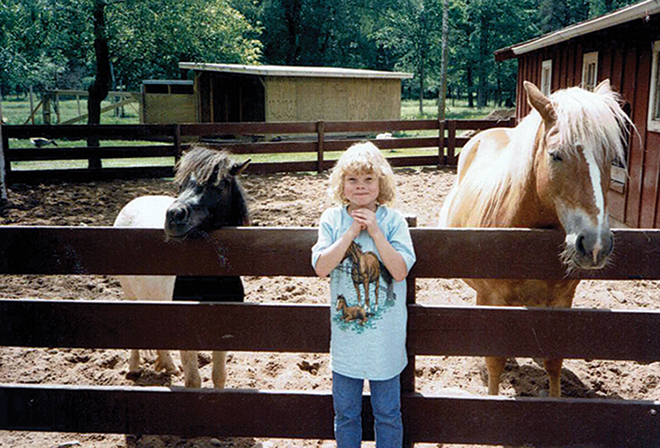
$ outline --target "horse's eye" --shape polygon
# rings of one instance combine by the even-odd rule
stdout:
[[[558,151],[551,151],[550,150],[549,155],[554,162],[559,162],[563,161],[563,159]]]

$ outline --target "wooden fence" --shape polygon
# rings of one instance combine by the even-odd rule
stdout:
[[[411,229],[418,260],[410,274],[408,344],[411,363],[404,374],[402,403],[407,445],[417,442],[618,448],[660,446],[660,402],[631,400],[424,395],[415,391],[414,357],[419,355],[552,357],[652,361],[660,360],[660,311],[568,310],[481,307],[423,306],[415,303],[415,278],[566,278],[565,272],[557,258],[563,239],[559,231],[503,229],[473,230]],[[310,391],[190,390],[179,388],[4,384],[0,386],[0,429],[10,430],[136,434],[163,434],[332,439],[332,395]],[[281,352],[327,352],[329,343],[329,308],[321,305],[160,303],[26,300],[0,300],[0,345],[28,347],[113,348],[153,348]],[[214,231],[208,240],[166,241],[161,231],[142,229],[8,226],[0,228],[0,274],[66,275],[71,274],[136,274],[313,276],[309,253],[318,232],[311,228],[231,228]],[[612,265],[588,276],[593,279],[660,279],[660,230],[619,230],[615,232],[616,257]],[[364,423],[365,437],[373,438],[368,418]]]
[[[268,173],[273,172],[322,171],[331,167],[333,162],[327,158],[327,152],[344,150],[352,144],[365,139],[349,136],[404,131],[435,131],[438,135],[429,137],[410,137],[373,140],[383,151],[410,148],[431,148],[435,154],[411,156],[397,156],[395,152],[387,154],[392,166],[456,165],[456,149],[461,147],[469,140],[458,131],[475,131],[497,126],[513,126],[513,120],[502,121],[492,120],[417,120],[411,121],[337,122],[180,124],[164,125],[110,125],[88,126],[67,125],[55,126],[3,126],[2,147],[6,162],[8,183],[41,181],[51,179],[62,179],[73,181],[144,177],[171,177],[173,166],[88,169],[32,170],[16,170],[11,164],[21,161],[78,160],[121,158],[138,158],[172,156],[178,158],[190,139],[204,139],[209,144],[225,148],[236,154],[279,154],[314,153],[313,160],[272,163],[252,163],[248,169],[252,172]],[[65,140],[85,139],[89,136],[96,136],[104,140],[149,140],[158,139],[169,143],[165,145],[137,146],[65,147]],[[20,148],[10,146],[10,139],[27,139],[33,136],[59,140],[58,147]],[[213,136],[252,137],[256,140],[269,135],[269,141],[242,142],[238,140],[214,143]]]

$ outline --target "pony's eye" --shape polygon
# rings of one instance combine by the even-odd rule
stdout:
[[[563,161],[563,159],[558,151],[551,151],[550,150],[549,155],[554,162],[559,162]]]

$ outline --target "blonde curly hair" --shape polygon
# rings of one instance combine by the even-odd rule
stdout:
[[[377,147],[372,142],[361,142],[350,147],[343,153],[333,168],[330,175],[330,185],[328,189],[329,196],[337,203],[343,205],[350,203],[344,194],[344,180],[347,175],[364,174],[373,173],[378,177],[379,183],[379,194],[376,200],[377,204],[382,205],[390,205],[394,203],[396,194],[394,174],[390,165]]]

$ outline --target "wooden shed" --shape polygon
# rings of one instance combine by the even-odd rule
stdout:
[[[497,60],[518,58],[517,105],[517,119],[523,118],[529,111],[522,85],[524,80],[531,81],[547,94],[559,89],[576,86],[592,89],[602,80],[609,79],[613,88],[621,94],[624,105],[636,127],[638,134],[633,131],[628,142],[627,155],[628,176],[623,168],[614,166],[608,200],[611,217],[617,222],[636,228],[660,227],[660,8],[660,0],[647,0],[592,20],[580,23],[523,43],[499,50],[494,54]]]
[[[192,63],[180,63],[180,68],[194,71],[196,122],[278,122],[301,121],[355,121],[400,120],[401,96],[401,80],[413,76],[407,73],[338,68]]]
[[[194,95],[194,85],[193,81],[180,80],[145,80],[142,84],[141,119],[142,123],[156,124],[179,123],[188,123],[196,121],[196,117]]]

